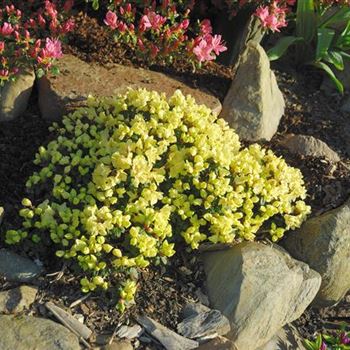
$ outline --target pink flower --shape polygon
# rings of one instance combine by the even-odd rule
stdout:
[[[140,21],[140,30],[142,31],[146,31],[146,30],[151,28],[155,30],[157,30],[166,22],[166,18],[152,11],[151,11],[144,15],[143,15]]]
[[[201,22],[200,27],[201,32],[203,35],[210,34],[211,34],[213,29],[212,28],[210,21],[211,20],[205,19]]]
[[[143,15],[141,18],[139,26],[139,28],[142,32],[147,30],[148,29],[152,27],[152,25],[148,16],[147,15]]]
[[[0,31],[0,32],[3,36],[7,36],[11,35],[14,30],[14,29],[10,23],[5,22],[2,27]]]
[[[74,2],[74,0],[66,0],[63,6],[63,8],[65,12],[69,12],[73,6]]]
[[[199,62],[210,61],[215,59],[215,56],[211,55],[212,49],[211,43],[208,43],[204,37],[202,37],[198,44],[193,48],[193,52],[196,56],[199,61]]]
[[[346,333],[344,332],[343,331],[340,335],[340,340],[341,344],[348,345],[346,344],[350,344],[350,339]]]
[[[116,29],[118,27],[118,23],[117,16],[114,12],[110,11],[108,11],[104,20],[104,22],[105,24],[113,29]]]
[[[221,35],[214,35],[211,40],[211,42],[212,48],[216,55],[218,55],[222,52],[226,51],[227,49],[228,48],[224,45],[223,44]]]
[[[74,20],[72,19],[68,19],[64,24],[62,28],[62,32],[65,33],[67,33],[73,30],[75,25]]]
[[[188,19],[183,20],[180,24],[180,28],[184,30],[186,30],[188,28],[189,24],[190,23]]]
[[[5,47],[5,43],[2,41],[0,41],[0,53],[2,53],[4,51]]]
[[[44,59],[45,58],[59,58],[63,56],[61,47],[61,43],[58,39],[54,39],[46,38],[46,42],[45,47],[42,51]]]

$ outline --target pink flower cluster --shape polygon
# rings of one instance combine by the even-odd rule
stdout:
[[[39,72],[43,73],[51,69],[54,60],[62,56],[61,42],[60,38],[73,29],[74,25],[68,14],[73,5],[73,0],[65,0],[63,4],[55,0],[45,0],[40,8],[34,4],[34,0],[30,0],[23,2],[19,2],[19,6],[15,7],[11,2],[4,0],[0,12],[0,86],[7,80],[13,79],[20,69],[25,69],[29,67],[34,67]]]
[[[290,11],[290,7],[295,4],[296,0],[273,0],[270,5],[264,6],[259,6],[255,12],[256,16],[260,19],[263,27],[270,30],[274,32],[279,32],[281,27],[282,28],[287,26],[286,14]]]
[[[117,4],[108,11],[105,17],[104,22],[109,28],[113,30],[115,39],[130,46],[134,49],[138,56],[150,58],[151,62],[160,63],[171,63],[175,61],[173,60],[186,58],[195,64],[201,64],[202,62],[214,60],[221,53],[227,49],[223,44],[220,35],[212,35],[212,29],[209,20],[203,21],[198,27],[197,36],[195,28],[190,26],[189,14],[195,1],[188,2],[186,7],[183,3],[181,9],[178,1],[166,0],[162,1],[158,7],[155,1],[144,1],[142,6],[136,6],[133,1],[116,0]]]

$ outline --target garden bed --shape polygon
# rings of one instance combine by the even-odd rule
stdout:
[[[286,110],[277,133],[271,141],[263,144],[286,159],[288,164],[300,168],[303,174],[308,192],[307,203],[311,205],[313,215],[338,207],[350,196],[350,132],[349,117],[346,113],[340,112],[341,98],[337,93],[328,95],[319,90],[323,79],[318,72],[298,71],[285,63],[280,62],[273,66],[280,87],[286,100]],[[122,316],[115,310],[111,301],[114,297],[109,294],[91,296],[72,309],[74,313],[83,314],[86,324],[97,334],[111,334],[119,324],[133,323],[135,315],[144,313],[175,331],[182,306],[189,301],[201,301],[198,293],[204,286],[204,274],[196,253],[190,255],[184,254],[185,246],[169,265],[150,268],[148,272],[142,273],[140,287],[135,305]],[[19,225],[17,213],[21,206],[21,201],[25,194],[25,182],[34,169],[32,162],[39,145],[47,143],[51,137],[48,128],[49,124],[41,119],[39,115],[37,96],[33,92],[28,109],[18,120],[2,125],[0,131],[0,203],[5,207],[6,217],[0,231]],[[170,68],[159,66],[147,67],[147,62],[141,62],[134,59],[133,55],[122,47],[115,46],[96,19],[80,14],[75,17],[78,30],[71,35],[65,49],[66,53],[71,53],[86,61],[104,64],[112,62],[160,71],[183,81],[192,87],[204,89],[223,101],[234,73],[232,68],[211,63],[203,70],[193,73],[190,66],[184,62]],[[63,269],[62,265],[52,264],[51,256],[47,256],[47,261],[42,261],[49,276],[41,277],[36,283],[39,288],[39,298],[28,313],[36,315],[46,316],[48,312],[39,305],[45,301],[53,301],[57,304],[67,306],[82,297],[77,277],[67,270],[63,276],[51,275]],[[350,301],[349,296],[338,306],[333,308],[325,308],[317,311],[310,309],[295,323],[304,337],[312,337],[315,332],[330,327],[333,322],[350,321]],[[334,164],[325,159],[294,155],[281,145],[284,136],[291,133],[313,136],[327,143],[340,156],[341,161]],[[6,282],[1,285],[0,290],[6,290],[17,285]],[[145,339],[144,348],[155,349],[158,345],[147,345]],[[15,248],[21,253],[29,247],[24,246]],[[37,256],[32,256],[33,260],[39,258],[39,251]]]

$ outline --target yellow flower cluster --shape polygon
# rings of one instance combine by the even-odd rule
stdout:
[[[252,240],[268,231],[274,242],[283,236],[284,231],[299,227],[311,209],[303,202],[305,194],[301,172],[287,165],[284,160],[256,145],[241,150],[237,134],[221,119],[217,119],[206,106],[196,104],[194,99],[177,91],[167,100],[165,95],[140,89],[128,91],[125,95],[99,100],[88,98],[88,105],[64,117],[62,126],[53,125],[59,136],[45,147],[40,147],[34,162],[41,168],[28,179],[27,186],[32,200],[24,199],[20,214],[24,219],[22,229],[7,231],[6,242],[12,245],[29,236],[34,242],[51,240],[57,247],[56,256],[77,262],[86,275],[81,281],[82,291],[89,292],[98,288],[107,289],[114,285],[113,275],[125,276],[124,282],[119,284],[121,300],[119,306],[121,310],[133,302],[137,284],[130,276],[133,269],[146,267],[153,261],[170,257],[175,254],[174,241],[180,236],[194,250],[204,241],[227,243]],[[41,203],[37,198],[37,194],[49,189],[47,199]]]

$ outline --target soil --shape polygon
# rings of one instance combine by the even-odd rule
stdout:
[[[314,215],[341,205],[350,195],[350,129],[348,115],[339,111],[342,98],[336,93],[329,95],[319,90],[323,78],[317,71],[303,70],[299,71],[284,62],[279,62],[273,66],[281,89],[286,100],[286,110],[277,133],[271,141],[264,144],[287,160],[288,164],[301,168],[309,194],[307,200],[311,204]],[[113,294],[93,295],[72,308],[72,312],[82,314],[87,325],[97,334],[110,334],[121,324],[134,323],[134,316],[139,313],[144,313],[172,329],[176,329],[182,306],[189,301],[198,301],[198,291],[203,291],[204,274],[196,253],[185,254],[185,248],[181,248],[180,253],[166,266],[156,266],[141,274],[137,304],[121,317],[114,309]],[[19,226],[17,214],[21,200],[25,195],[25,181],[34,169],[32,161],[39,145],[46,143],[50,137],[47,123],[40,118],[37,103],[37,97],[34,92],[27,110],[18,120],[1,125],[0,132],[0,204],[5,207],[6,216],[1,229],[2,233],[11,227]],[[111,42],[98,20],[79,13],[76,17],[78,31],[69,40],[64,48],[65,52],[72,53],[89,62],[98,62],[102,64],[113,62],[129,65],[147,67],[147,62],[138,61],[132,52]],[[58,263],[53,263],[48,256],[44,262],[47,274],[36,281],[39,288],[39,297],[29,313],[44,316],[49,316],[42,302],[50,300],[63,307],[68,307],[74,302],[82,297],[77,277]],[[179,62],[175,67],[153,66],[148,69],[160,71],[181,79],[193,87],[204,87],[222,101],[230,85],[233,69],[212,62],[200,72],[193,73],[192,68],[185,62]],[[303,336],[311,338],[318,330],[334,327],[334,323],[344,321],[350,323],[350,295],[336,307],[317,310],[310,309],[295,323]],[[340,155],[342,161],[333,165],[326,159],[296,156],[289,153],[280,143],[284,135],[290,133],[311,135],[325,142]],[[155,342],[148,346],[149,339],[144,338],[145,342],[137,348],[161,349]],[[1,280],[0,290],[10,289],[16,285]],[[44,258],[30,252],[32,258]],[[17,246],[18,253],[23,253],[23,248]]]

